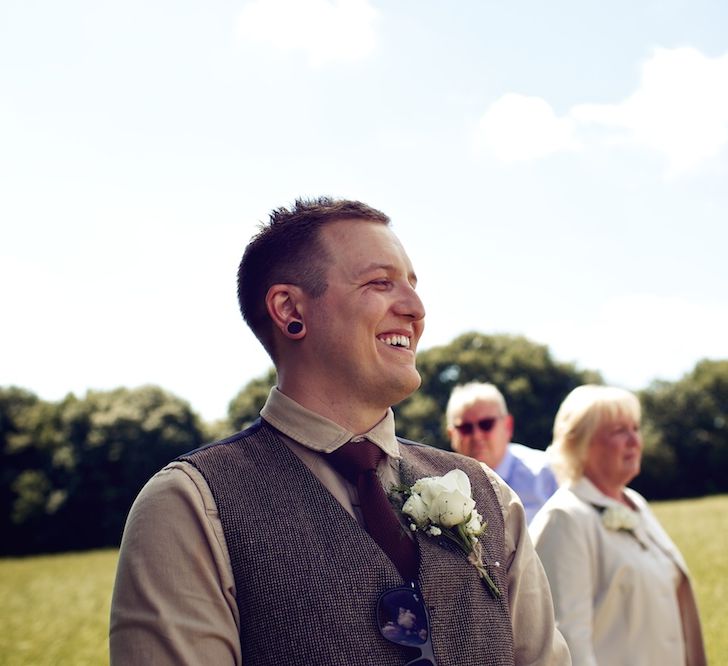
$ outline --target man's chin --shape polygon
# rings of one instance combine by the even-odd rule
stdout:
[[[481,450],[482,451],[471,451],[468,455],[473,458],[480,462],[486,464],[489,468],[494,468],[492,456],[489,455],[489,453]]]
[[[420,386],[422,381],[421,377],[417,371],[413,369],[411,373],[400,375],[397,380],[393,380],[389,387],[391,390],[394,400],[391,405],[396,404],[404,400],[414,393]]]
[[[421,376],[417,370],[413,368],[411,376],[411,384],[409,388],[408,395],[410,395],[416,391],[421,386],[422,380]]]

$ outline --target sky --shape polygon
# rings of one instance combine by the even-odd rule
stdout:
[[[512,2],[419,0],[124,0],[3,0],[0,10],[0,386],[21,386],[50,401],[96,389],[156,384],[183,398],[207,421],[225,416],[229,402],[247,382],[265,373],[272,363],[238,315],[235,273],[246,242],[271,210],[305,197],[324,195],[362,200],[388,214],[415,267],[428,317],[419,350],[446,344],[465,331],[518,334],[549,347],[555,359],[600,371],[607,382],[637,390],[657,379],[675,381],[703,358],[728,359],[728,4],[720,0],[516,0]]]

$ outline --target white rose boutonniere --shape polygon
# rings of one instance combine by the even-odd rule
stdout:
[[[635,531],[639,523],[639,515],[634,511],[625,506],[611,506],[607,507],[596,505],[592,505],[601,515],[603,526],[609,530],[626,532],[640,544],[643,549],[646,548],[645,544],[640,540]]]
[[[482,548],[478,538],[484,534],[487,527],[481,516],[475,508],[475,502],[472,498],[469,478],[461,469],[455,469],[440,477],[427,477],[419,479],[411,486],[397,486],[392,491],[403,495],[407,498],[401,508],[402,513],[409,518],[410,529],[414,531],[420,530],[433,537],[443,536],[456,545],[475,567],[491,593],[495,597],[500,597],[501,593],[482,561]],[[496,561],[493,566],[501,566]]]
[[[633,531],[639,523],[639,518],[635,512],[624,506],[611,506],[605,508],[602,514],[602,519],[603,523],[607,529]]]

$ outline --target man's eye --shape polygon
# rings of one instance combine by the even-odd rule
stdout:
[[[391,281],[387,279],[382,279],[378,280],[373,280],[368,283],[378,287],[386,288],[390,286],[391,285]]]

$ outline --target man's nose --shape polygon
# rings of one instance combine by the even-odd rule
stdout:
[[[488,440],[490,436],[489,432],[482,429],[476,424],[475,425],[471,437],[476,440],[480,440],[484,441]]]
[[[424,319],[425,315],[425,308],[419,296],[415,290],[411,285],[407,284],[402,287],[401,297],[398,300],[396,306],[397,313],[408,316],[416,320]]]

